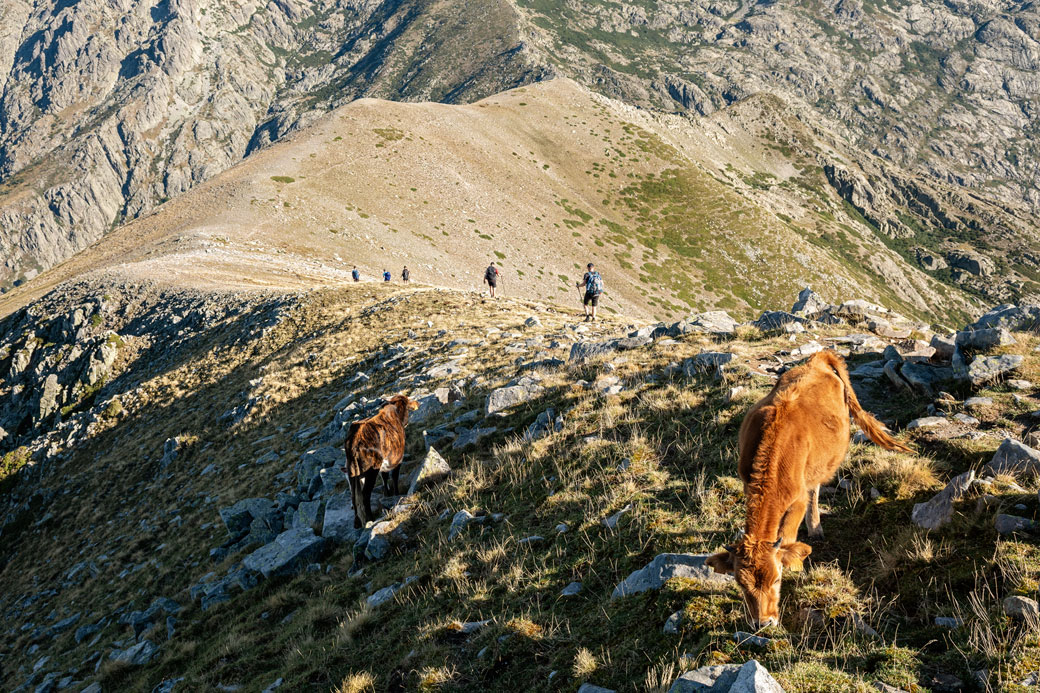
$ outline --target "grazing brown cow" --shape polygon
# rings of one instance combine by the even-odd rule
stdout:
[[[388,481],[391,476],[393,481],[392,495],[399,495],[399,474],[405,446],[405,429],[410,411],[418,408],[418,403],[404,395],[395,395],[371,418],[352,423],[345,441],[346,463],[345,471],[349,480],[355,517],[354,525],[358,530],[375,517],[371,509],[371,495],[377,475],[382,475],[384,493],[390,490]]]
[[[745,531],[736,544],[706,560],[716,572],[734,574],[755,624],[761,627],[778,623],[781,573],[783,568],[801,570],[803,560],[811,553],[811,546],[797,541],[798,526],[804,517],[809,536],[822,536],[818,506],[819,486],[833,478],[848,449],[850,437],[850,415],[871,440],[888,450],[911,450],[887,434],[882,424],[860,406],[850,382],[844,360],[832,351],[814,353],[808,362],[783,374],[770,393],[753,406],[742,422],[739,440],[739,473],[745,485],[747,513]]]

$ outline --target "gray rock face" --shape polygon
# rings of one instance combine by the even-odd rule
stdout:
[[[1016,533],[1029,532],[1036,529],[1037,523],[1027,518],[1004,514],[998,514],[994,520],[995,530],[1002,535],[1007,535]]]
[[[432,446],[427,451],[423,461],[414,474],[406,495],[412,495],[422,487],[434,484],[446,478],[451,472],[450,466]]]
[[[227,529],[229,535],[233,538],[240,537],[248,532],[254,519],[265,523],[272,520],[273,516],[276,512],[274,502],[266,498],[248,498],[238,501],[234,505],[219,509],[219,514]]]
[[[256,550],[241,562],[246,569],[262,574],[266,578],[296,572],[309,563],[321,558],[328,545],[324,538],[316,536],[311,528],[297,528],[288,530],[278,535],[274,541]]]
[[[534,380],[521,379],[522,382],[515,385],[496,389],[489,394],[486,404],[486,413],[490,415],[529,401],[538,397],[544,389]]]
[[[766,311],[761,314],[759,318],[751,323],[754,326],[765,332],[770,332],[779,330],[789,323],[804,323],[805,319],[794,314],[783,311]]]
[[[1016,341],[1009,331],[1001,326],[994,328],[987,328],[957,332],[955,338],[955,343],[960,346],[978,350],[988,350],[999,346],[1014,345]]]
[[[685,360],[682,367],[683,373],[688,378],[695,377],[700,374],[709,373],[716,378],[721,378],[726,366],[737,358],[734,354],[726,352],[704,352]]]
[[[915,504],[910,518],[917,526],[932,530],[936,529],[949,522],[953,514],[953,504],[964,496],[971,487],[975,477],[975,470],[969,470],[952,479],[944,489],[927,502]]]
[[[1003,607],[1006,614],[1011,617],[1024,620],[1028,619],[1034,621],[1040,617],[1040,605],[1034,600],[1030,598],[1016,595],[1004,599],[1003,603]]]
[[[331,497],[327,500],[321,531],[321,537],[339,543],[354,543],[361,532],[353,527],[355,518],[351,497],[348,491]]]
[[[1024,305],[1018,306],[1011,304],[1005,304],[994,307],[987,312],[975,322],[965,328],[970,331],[975,331],[988,328],[1003,328],[1013,331],[1020,331],[1034,329],[1040,324],[1040,305]]]
[[[1006,354],[997,356],[978,356],[969,364],[967,377],[973,385],[980,385],[991,381],[1015,370],[1024,362],[1024,357],[1020,355]]]
[[[791,309],[791,313],[812,316],[818,313],[826,308],[828,304],[817,294],[810,287],[805,287],[799,293],[796,301]]]
[[[615,587],[611,598],[614,599],[651,590],[660,589],[669,578],[681,577],[712,581],[725,581],[732,580],[732,576],[716,573],[704,563],[710,554],[666,554],[658,554],[647,566],[634,572]]]
[[[115,661],[126,663],[133,666],[140,666],[149,662],[158,651],[158,647],[153,643],[146,639],[138,643],[123,651],[114,657]]]
[[[398,582],[383,588],[368,596],[365,600],[370,607],[377,607],[390,601],[396,594],[414,581],[418,580],[418,576],[410,576],[405,578],[402,582]]]
[[[578,689],[578,693],[616,693],[615,689],[610,689],[587,683],[583,683]]]
[[[783,689],[762,665],[755,660],[750,660],[742,665],[732,664],[702,667],[696,670],[686,672],[677,679],[669,690],[670,693],[783,693]]]
[[[688,322],[692,331],[702,332],[722,336],[732,335],[739,324],[739,322],[734,319],[725,311],[709,311],[692,316]]]
[[[1006,438],[998,448],[985,469],[994,474],[1034,475],[1040,472],[1040,452],[1014,439]]]

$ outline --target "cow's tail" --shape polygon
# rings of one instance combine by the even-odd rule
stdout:
[[[911,448],[891,436],[883,424],[870,413],[862,409],[854,392],[844,360],[834,352],[830,350],[820,351],[816,356],[825,362],[839,378],[844,386],[845,400],[850,416],[861,429],[873,442],[886,449],[895,451],[914,452]]]

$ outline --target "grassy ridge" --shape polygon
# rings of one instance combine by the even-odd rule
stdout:
[[[331,405],[345,394],[379,396],[407,386],[424,370],[461,352],[467,398],[449,417],[482,406],[485,392],[515,376],[517,355],[504,347],[544,334],[543,344],[574,338],[571,318],[518,303],[486,302],[463,293],[362,288],[317,293],[270,334],[232,349],[222,348],[232,334],[212,334],[178,364],[143,378],[139,396],[109,430],[72,455],[44,485],[73,491],[42,525],[3,535],[5,610],[18,595],[63,582],[71,554],[97,559],[99,576],[63,590],[40,609],[83,612],[87,624],[119,607],[143,609],[158,595],[187,604],[169,641],[162,623],[146,635],[161,645],[160,656],[141,669],[103,663],[98,674],[105,690],[149,690],[164,678],[183,677],[186,691],[235,684],[257,691],[281,676],[290,690],[495,690],[517,686],[533,690],[574,690],[583,680],[623,690],[657,690],[694,665],[760,659],[790,691],[863,690],[874,680],[921,691],[941,672],[972,682],[973,671],[986,668],[996,688],[1024,678],[1040,654],[1035,631],[1016,627],[1000,612],[1000,599],[1013,592],[1036,596],[1040,567],[1033,544],[996,537],[990,509],[977,513],[969,500],[950,526],[930,534],[908,525],[911,506],[931,496],[944,479],[988,459],[1004,430],[1020,433],[1028,407],[1001,384],[987,392],[996,403],[980,416],[984,437],[920,437],[916,457],[855,445],[840,475],[849,487],[826,497],[825,539],[815,541],[810,571],[784,581],[784,624],[764,651],[733,643],[732,632],[747,628],[738,594],[732,588],[673,579],[664,590],[611,601],[613,586],[661,552],[706,552],[725,544],[743,521],[742,486],[735,477],[736,433],[745,410],[771,386],[760,368],[791,343],[744,330],[738,340],[720,344],[699,336],[544,373],[542,396],[493,424],[500,432],[469,450],[441,449],[455,471],[449,481],[419,494],[411,506],[393,516],[400,533],[388,558],[352,577],[349,546],[324,558],[322,571],[270,582],[204,612],[190,602],[185,590],[209,570],[223,572],[239,555],[214,565],[206,554],[226,536],[216,510],[246,496],[272,496],[283,485],[274,479],[307,447],[296,432],[329,421]],[[91,652],[132,640],[127,627],[111,622],[94,645],[76,645],[68,631],[47,650],[55,665],[78,666],[89,677]],[[744,364],[721,381],[672,375],[666,366],[705,349],[734,351]],[[921,413],[927,403],[881,391],[863,391],[865,405],[900,424]],[[259,377],[259,406],[236,430],[226,431],[214,419]],[[564,429],[532,443],[516,436],[549,405],[565,414]],[[168,478],[157,478],[154,467],[167,436],[191,436]],[[461,509],[505,514],[448,540],[450,517]],[[381,608],[367,608],[364,597],[411,575],[419,578]],[[1001,489],[999,507],[1024,504],[1036,514],[1035,485]],[[620,378],[625,390],[613,397],[579,385],[609,374]],[[394,369],[378,370],[389,339],[413,351]],[[1022,336],[1027,378],[1040,378],[1033,337]],[[17,654],[4,681],[12,688],[26,678],[15,671],[41,654]],[[409,428],[408,461],[422,455],[421,431],[437,420]],[[930,625],[935,615],[964,617],[969,627],[951,632]],[[666,617],[679,610],[686,614],[678,636],[661,633]],[[25,653],[32,640],[27,632],[5,642],[5,651]],[[281,454],[278,463],[253,464],[268,448]],[[487,619],[492,622],[468,636],[459,625]],[[572,580],[584,584],[577,597],[559,596]],[[629,507],[611,531],[600,520]],[[881,633],[873,638],[856,628],[857,617]],[[542,319],[542,327],[521,326],[532,311]],[[367,384],[350,384],[361,370],[372,376]],[[806,608],[823,616],[805,621]],[[198,476],[210,463],[217,474]],[[597,328],[616,335],[620,325]]]

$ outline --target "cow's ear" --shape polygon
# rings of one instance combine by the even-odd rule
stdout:
[[[794,542],[783,547],[779,552],[779,557],[784,568],[793,571],[798,571],[802,570],[804,560],[812,553],[812,547],[802,542]]]
[[[712,568],[716,573],[725,574],[732,574],[734,571],[733,553],[727,547],[727,550],[711,555],[705,560],[705,564]]]

